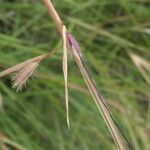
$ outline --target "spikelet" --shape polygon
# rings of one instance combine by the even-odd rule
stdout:
[[[22,89],[26,82],[32,75],[35,71],[39,64],[38,60],[37,62],[33,62],[27,65],[20,70],[12,80],[13,82],[13,86],[12,87],[17,89],[17,91],[22,90]]]
[[[67,47],[69,50],[73,50],[72,47],[74,47],[74,50],[75,48],[78,53],[81,58],[82,56],[81,49],[78,43],[74,37],[70,32],[67,32]]]

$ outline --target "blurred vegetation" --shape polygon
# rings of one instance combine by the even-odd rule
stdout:
[[[116,149],[114,142],[88,91],[81,75],[71,56],[69,60],[69,90],[71,131],[67,128],[65,111],[64,90],[64,83],[62,69],[62,55],[61,38],[48,14],[47,10],[41,0],[0,0],[0,69],[1,71],[8,67],[28,59],[55,49],[59,49],[58,53],[52,56],[41,64],[36,72],[35,77],[28,82],[26,88],[21,92],[16,93],[11,87],[11,82],[10,75],[0,80],[0,92],[2,96],[0,112],[0,134],[1,148],[12,149],[16,148],[22,150],[58,150],[97,150],[101,149],[106,150]],[[119,124],[122,128],[129,140],[134,146],[136,150],[150,150],[150,81],[150,74],[148,70],[141,74],[138,67],[134,64],[129,56],[131,52],[139,56],[145,60],[150,61],[150,4],[149,0],[71,0],[53,0],[54,5],[70,31],[75,35],[81,46],[85,61],[98,87],[102,94],[106,99]],[[8,144],[4,145],[2,141]]]

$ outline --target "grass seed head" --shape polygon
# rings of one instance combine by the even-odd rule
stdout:
[[[12,80],[13,82],[13,86],[11,87],[16,88],[17,88],[17,91],[21,90],[29,78],[32,76],[39,64],[39,61],[35,62],[32,62],[24,67],[24,68],[21,69]]]

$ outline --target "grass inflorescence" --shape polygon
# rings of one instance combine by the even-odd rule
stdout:
[[[142,70],[137,67],[137,63],[132,56],[137,56],[149,64],[149,30],[150,24],[148,20],[149,16],[148,6],[149,1],[107,1],[89,0],[86,4],[83,0],[73,1],[64,1],[59,2],[54,0],[54,4],[61,15],[69,30],[73,32],[81,44],[82,51],[91,73],[95,80],[103,95],[108,99],[107,102],[118,120],[117,121],[124,131],[127,137],[136,149],[149,149],[149,125],[150,111],[149,102],[150,98],[149,91],[149,68]],[[107,129],[102,119],[98,116],[98,112],[80,75],[79,70],[69,58],[69,81],[68,86],[69,90],[71,129],[71,133],[67,128],[65,123],[64,96],[64,86],[62,70],[62,51],[58,51],[55,55],[53,55],[39,66],[38,72],[35,74],[36,78],[27,83],[27,87],[24,92],[18,93],[11,89],[8,81],[8,77],[0,81],[0,91],[2,96],[3,106],[1,110],[0,124],[2,136],[5,140],[0,140],[4,142],[3,147],[19,146],[19,149],[33,149],[40,150],[44,148],[49,149],[114,149],[116,148]],[[53,23],[50,19],[44,6],[40,1],[26,1],[22,2],[15,0],[13,1],[1,1],[0,4],[0,58],[1,70],[5,69],[30,58],[47,53],[46,49],[61,49],[61,39],[59,35],[56,31]]]

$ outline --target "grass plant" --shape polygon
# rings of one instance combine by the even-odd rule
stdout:
[[[145,64],[149,64],[149,28],[150,24],[148,18],[150,17],[148,9],[149,1],[121,1],[108,1],[89,0],[86,4],[83,0],[73,1],[69,1],[63,0],[62,2],[54,1],[56,7],[68,28],[77,38],[81,45],[82,51],[91,73],[102,93],[106,98],[110,108],[118,119],[117,123],[121,126],[130,141],[137,150],[150,148],[149,141],[149,125],[150,111],[149,102],[150,98],[149,91],[149,66],[143,69],[143,65],[137,66],[139,60],[144,60]],[[65,123],[64,96],[64,86],[61,63],[62,61],[62,51],[60,50],[41,64],[35,76],[38,78],[29,81],[27,87],[23,92],[17,93],[11,89],[10,80],[8,77],[0,81],[0,86],[2,98],[0,100],[2,101],[0,123],[2,148],[9,149],[16,146],[16,149],[27,149],[31,150],[52,149],[116,149],[111,137],[102,119],[98,116],[98,112],[93,103],[84,82],[81,77],[79,71],[70,57],[69,60],[68,81],[70,108],[71,130],[68,130]],[[42,55],[48,53],[45,49],[62,49],[61,44],[61,39],[55,30],[54,24],[49,18],[45,8],[40,1],[26,1],[21,2],[16,0],[10,1],[0,1],[0,57],[1,71],[30,58],[34,58],[38,55]],[[139,56],[137,60],[132,56]]]

